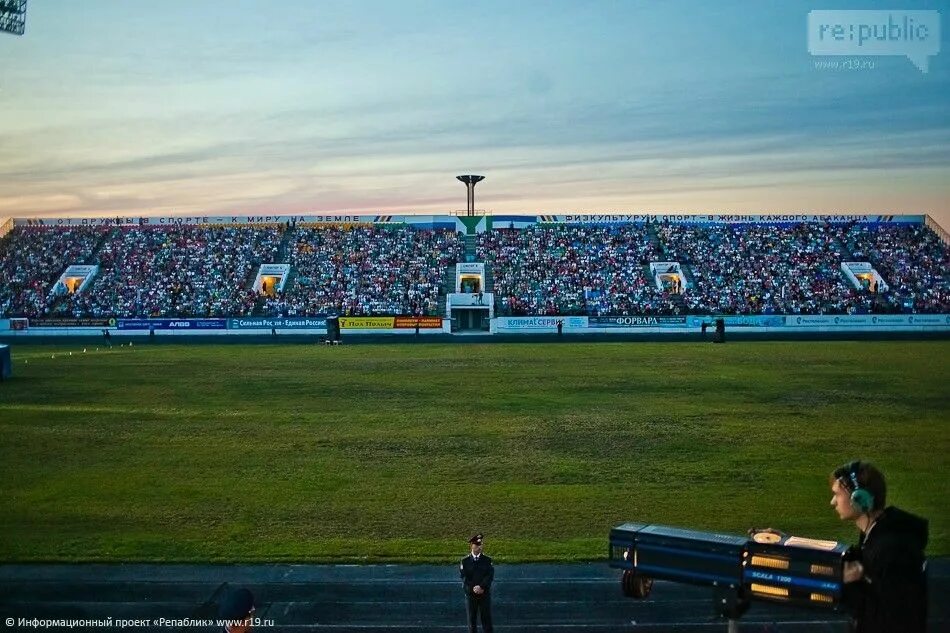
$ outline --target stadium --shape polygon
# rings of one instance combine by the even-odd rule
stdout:
[[[833,75],[823,64],[795,70],[795,56],[835,59],[838,21],[876,12],[704,6],[668,7],[485,3],[459,31],[455,6],[418,3],[287,3],[227,8],[203,1],[157,6],[33,3],[0,0],[0,52],[12,60],[0,75],[0,210],[0,621],[10,630],[442,632],[497,629],[503,633],[944,631],[950,629],[950,511],[950,214],[950,132],[943,107],[950,77],[937,47],[877,52],[854,73]],[[907,11],[909,24],[940,30],[938,11]]]
[[[633,516],[664,524],[741,534],[752,526],[777,525],[792,533],[847,539],[843,525],[830,531],[824,509],[825,474],[815,464],[838,464],[856,449],[887,467],[895,492],[934,521],[930,553],[945,555],[946,477],[950,249],[945,232],[927,217],[481,216],[405,216],[56,219],[7,221],[2,246],[4,340],[11,346],[3,392],[6,522],[5,561],[446,564],[469,524],[490,534],[497,560],[514,563],[602,561],[606,529]],[[669,490],[670,480],[688,488],[698,504],[683,505]],[[835,440],[857,423],[862,432],[845,447]]]

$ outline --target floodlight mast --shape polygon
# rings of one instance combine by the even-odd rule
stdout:
[[[479,175],[460,175],[456,178],[467,186],[467,216],[474,216],[475,214],[474,195],[475,185],[486,177]]]
[[[0,32],[4,32],[20,36],[24,34],[25,30],[25,19],[27,4],[27,0],[0,0]]]

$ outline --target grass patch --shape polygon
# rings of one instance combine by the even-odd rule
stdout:
[[[947,470],[950,460],[950,342],[750,342],[725,345],[658,343],[320,346],[148,345],[82,354],[82,344],[13,347],[15,377],[0,390],[0,561],[364,561],[443,562],[465,553],[467,536],[477,529],[486,533],[490,553],[503,561],[603,559],[609,527],[628,519],[739,533],[752,526],[772,526],[803,535],[853,540],[853,528],[839,523],[828,504],[827,473],[854,457],[877,462],[888,477],[890,501],[931,519],[931,555],[950,554]]]

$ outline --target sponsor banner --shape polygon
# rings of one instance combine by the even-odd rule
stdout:
[[[340,329],[393,329],[394,325],[395,317],[339,317]]]
[[[726,327],[783,327],[786,323],[786,317],[783,315],[726,315],[716,316],[712,315],[702,316],[694,316],[692,315],[687,317],[687,325],[691,328],[701,328],[703,322],[706,322],[709,327],[713,327],[716,319],[723,319]]]
[[[910,325],[945,325],[950,326],[950,315],[936,314],[919,314],[915,315],[908,315],[907,319]]]
[[[913,314],[909,315],[871,315],[871,325],[876,326],[885,325],[889,326],[896,325],[916,326],[931,325],[950,325],[950,315],[936,315]]]
[[[686,316],[603,316],[601,317],[590,317],[589,322],[589,327],[594,328],[619,328],[642,327],[671,327],[678,328],[686,326]]]
[[[314,216],[305,216],[298,221],[303,225],[326,224],[342,224],[346,225],[363,224],[372,224],[376,223],[385,224],[394,223],[393,216],[355,215],[318,215]]]
[[[642,223],[653,221],[657,216],[645,214],[575,214],[569,215],[539,216],[539,223],[596,224],[609,224]]]
[[[860,315],[855,318],[851,315],[838,316],[824,315],[805,315],[791,316],[785,317],[785,322],[786,326],[809,326],[824,327],[840,325],[854,326],[871,325],[871,315]]]
[[[11,329],[11,323],[9,319],[0,319],[0,331],[7,330]]]
[[[564,330],[585,329],[588,327],[589,318],[577,316],[536,316],[534,317],[500,317],[496,319],[496,327],[500,329],[523,330],[535,330],[556,331],[558,321],[563,321]]]
[[[840,324],[845,325],[841,320],[840,316],[836,317],[825,315],[802,315],[794,316],[790,315],[785,317],[785,322],[786,326],[831,326]],[[850,323],[854,325],[859,325],[863,323]]]
[[[902,326],[937,326],[941,325],[950,326],[950,315],[925,314],[893,315],[789,315],[785,317],[785,325],[789,327],[857,327]]]
[[[468,262],[464,263],[458,263],[456,266],[457,273],[479,273],[484,272],[485,264],[481,262]]]
[[[457,226],[457,218],[453,216],[425,215],[402,215],[384,216],[382,215],[372,216],[372,222],[375,224],[395,224],[408,225],[415,228],[428,229],[446,229],[454,231],[464,230]]]
[[[422,316],[418,317],[408,316],[399,316],[394,318],[394,328],[399,329],[410,328],[414,329],[417,325],[421,328],[437,328],[441,329],[443,326],[443,321],[442,317],[434,316]]]
[[[29,318],[29,326],[35,328],[57,328],[80,327],[116,327],[116,319],[112,318]]]
[[[314,215],[238,215],[218,216],[200,215],[129,217],[61,218],[15,218],[12,223],[16,226],[47,227],[84,226],[155,227],[172,226],[233,225],[261,224],[266,225],[293,223],[308,225],[329,224],[407,224],[422,228],[457,228],[458,217],[452,216],[422,215],[376,215],[373,211],[364,214]],[[925,215],[822,215],[788,214],[738,215],[718,214],[652,214],[608,213],[604,214],[576,214],[568,215],[486,216],[478,221],[481,226],[489,225],[499,229],[510,228],[522,228],[536,224],[616,224],[658,222],[680,224],[767,223],[856,223],[921,224],[925,222]]]
[[[122,216],[83,218],[17,218],[11,222],[16,226],[43,227],[111,226],[132,228],[143,227],[225,225],[258,225],[293,224],[309,225],[330,224],[334,225],[373,224],[407,224],[426,229],[438,228],[451,229],[456,228],[456,218],[452,216],[418,215],[377,215],[374,211],[359,214],[271,215],[236,215],[218,216],[204,215],[158,216],[136,217]]]
[[[29,324],[28,319],[24,318],[10,318],[9,321],[9,329],[16,331],[23,331],[28,330]]]
[[[162,330],[173,330],[226,329],[227,325],[227,319],[221,318],[210,318],[208,319],[118,319],[118,324],[117,326],[119,330],[147,330],[151,329]]]
[[[205,215],[189,216],[108,217],[86,218],[32,218],[15,220],[15,224],[19,226],[47,227],[70,226],[115,226],[132,228],[137,227],[192,226],[210,225],[283,224],[289,222],[332,222],[336,223],[371,222],[373,216],[342,215],[338,216],[318,216],[280,215],[227,216],[209,216]]]
[[[352,224],[389,223],[402,216],[385,216],[388,220],[379,220],[384,216],[350,214],[342,215],[275,215],[191,216],[106,217],[92,218],[38,218],[16,219],[14,223],[18,226],[48,227],[69,226],[98,226],[145,227],[260,224],[267,225],[292,223],[309,224]]]
[[[923,224],[926,216],[920,215],[821,215],[787,214],[737,215],[723,214],[577,214],[575,215],[548,215],[536,216],[536,223],[595,224],[615,224],[657,222],[676,224],[719,224],[730,223],[741,224],[745,223],[758,224],[793,223],[898,223]]]
[[[234,318],[228,319],[227,327],[234,330],[249,329],[326,329],[327,325],[325,316],[315,316],[313,317],[290,317],[286,318],[276,317],[250,317]]]

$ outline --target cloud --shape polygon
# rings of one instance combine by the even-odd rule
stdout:
[[[0,85],[0,209],[5,213],[185,210],[296,209],[453,209],[463,197],[453,175],[472,170],[488,175],[479,199],[500,209],[640,204],[663,197],[704,206],[701,196],[741,205],[757,199],[788,208],[814,202],[807,190],[835,188],[828,204],[842,204],[849,189],[855,200],[887,178],[900,187],[925,186],[935,206],[944,204],[950,193],[933,175],[950,173],[950,123],[945,112],[949,73],[937,60],[926,78],[884,61],[875,72],[842,74],[816,72],[804,43],[804,13],[784,5],[770,20],[734,4],[631,10],[622,2],[594,16],[570,4],[498,3],[462,24],[441,4],[386,5],[360,12],[344,4],[288,3],[261,28],[261,15],[196,3],[181,4],[175,11],[132,9],[121,3],[100,23],[78,8],[37,8],[45,26],[20,48],[0,41],[0,52],[12,51]],[[76,20],[95,22],[76,30]]]

